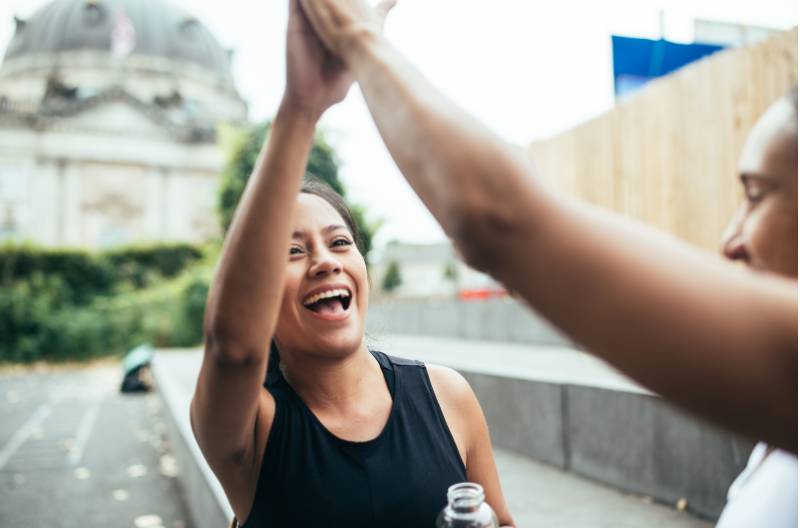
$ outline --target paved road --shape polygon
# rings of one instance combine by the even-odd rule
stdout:
[[[141,395],[123,395],[118,392],[121,375],[121,368],[113,363],[84,368],[61,368],[35,372],[0,372],[0,526],[107,528],[190,528],[191,524],[175,476],[177,469],[166,440],[161,403],[156,393]]]

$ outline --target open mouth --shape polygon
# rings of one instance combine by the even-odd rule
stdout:
[[[319,293],[310,296],[305,299],[303,303],[304,307],[318,314],[322,315],[333,316],[341,314],[347,311],[351,303],[351,294],[349,290],[342,288]]]

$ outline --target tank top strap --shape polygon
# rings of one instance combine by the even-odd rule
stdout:
[[[383,368],[393,368],[393,366],[413,366],[422,367],[425,365],[421,362],[416,360],[391,356],[383,352],[376,350],[370,350]]]
[[[443,455],[453,460],[460,470],[465,473],[466,469],[462,460],[454,437],[448,425],[439,401],[434,391],[427,367],[423,362],[417,360],[393,356],[377,351],[372,352],[382,365],[389,365],[395,374],[397,387],[403,387],[393,396],[396,400],[397,414],[401,420],[410,420],[421,425],[420,429],[435,437],[434,441],[442,451]]]

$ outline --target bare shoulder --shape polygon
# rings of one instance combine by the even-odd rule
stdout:
[[[439,365],[431,364],[425,364],[433,387],[437,397],[441,404],[445,403],[459,407],[470,405],[474,400],[474,394],[468,382],[463,375],[451,368]]]
[[[474,442],[475,431],[479,429],[477,427],[483,420],[479,403],[466,379],[459,373],[451,368],[438,365],[426,364],[427,369],[434,392],[447,424],[466,467],[469,450]]]

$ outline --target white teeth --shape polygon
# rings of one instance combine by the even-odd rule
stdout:
[[[341,297],[346,298],[350,297],[350,292],[345,289],[335,289],[319,293],[312,296],[306,298],[303,303],[306,306],[313,304],[321,300],[326,298]]]

